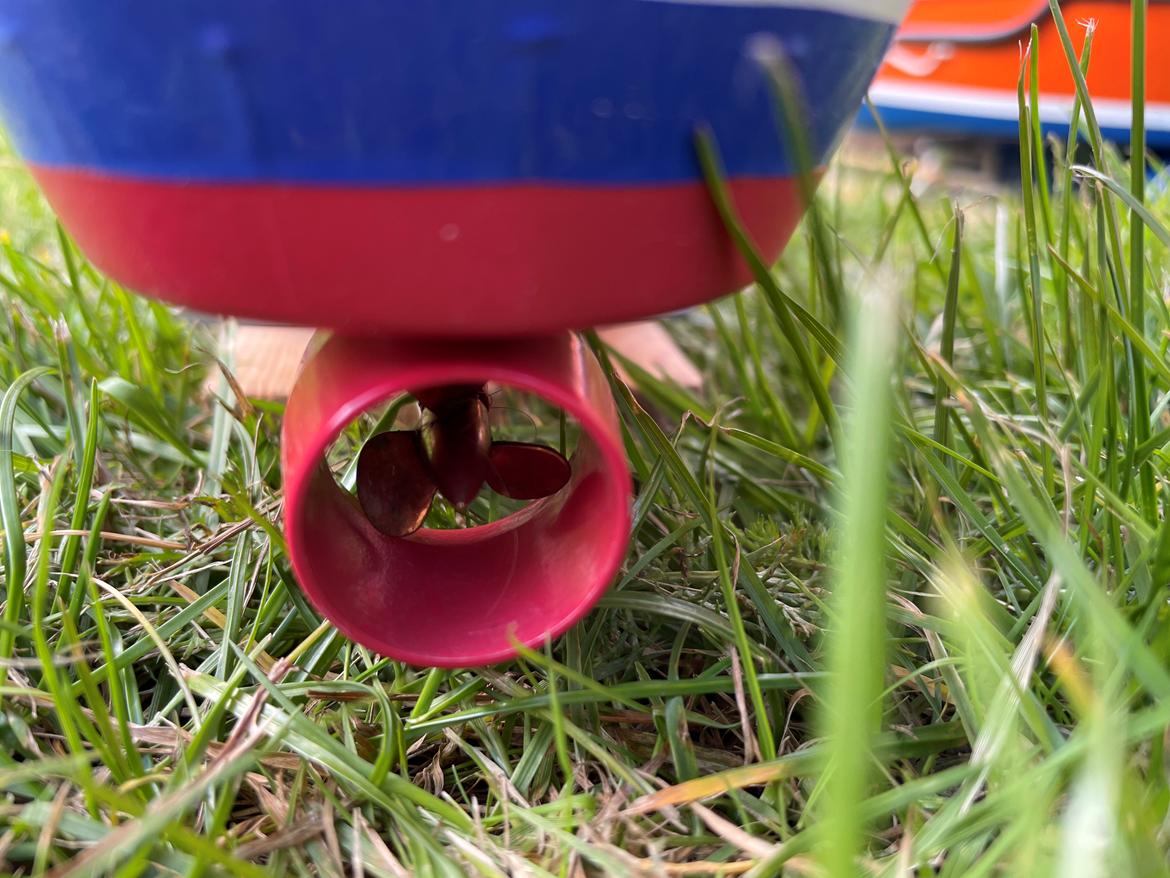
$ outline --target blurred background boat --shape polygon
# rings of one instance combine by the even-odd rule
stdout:
[[[1047,0],[917,0],[869,93],[885,126],[896,135],[927,135],[940,142],[1014,142],[1019,134],[1017,85],[1032,25],[1039,27],[1040,118],[1045,131],[1067,137],[1076,90]],[[1100,127],[1107,138],[1121,144],[1129,143],[1132,120],[1131,97],[1131,29],[1129,0],[1071,0],[1062,4],[1064,17],[1079,52],[1090,21],[1096,28],[1087,80]],[[1170,47],[1170,1],[1150,0],[1148,19],[1148,52],[1146,117],[1148,144],[1155,151],[1170,152],[1170,65],[1163,56]],[[869,111],[862,111],[862,126],[874,125]]]

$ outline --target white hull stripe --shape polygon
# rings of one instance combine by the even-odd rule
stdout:
[[[1019,115],[1018,100],[1016,94],[998,90],[930,85],[905,85],[900,83],[878,82],[871,85],[870,96],[877,108],[909,110],[948,116],[956,116],[996,120],[1016,120]],[[1132,126],[1132,107],[1128,101],[1117,99],[1094,99],[1093,104],[1098,123],[1102,128],[1125,129]],[[1052,124],[1069,124],[1075,99],[1070,95],[1041,94],[1040,107],[1041,122]],[[1146,123],[1149,130],[1170,131],[1170,103],[1149,102],[1145,109]]]
[[[796,9],[830,12],[895,24],[900,24],[913,0],[643,0],[643,2],[656,2],[695,5],[753,7],[784,7]]]

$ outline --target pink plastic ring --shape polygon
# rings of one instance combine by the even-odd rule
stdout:
[[[514,640],[534,647],[562,633],[588,612],[610,584],[625,554],[629,537],[631,481],[613,400],[601,368],[579,337],[567,333],[546,338],[502,341],[434,341],[331,338],[307,360],[287,406],[283,429],[285,527],[293,566],[302,587],[316,608],[348,637],[385,656],[420,666],[467,667],[496,663],[515,656]],[[324,464],[326,451],[344,429],[361,414],[407,389],[490,381],[534,394],[561,408],[582,426],[569,484],[558,493],[492,524],[461,530],[423,530],[407,538],[385,537],[369,524],[355,498],[339,486]]]

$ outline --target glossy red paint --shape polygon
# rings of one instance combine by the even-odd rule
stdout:
[[[34,167],[35,175],[65,225],[94,264],[135,291],[201,311],[334,329],[361,335],[480,337],[531,335],[629,321],[687,307],[736,290],[750,281],[749,272],[723,228],[704,183],[621,186],[502,185],[421,189],[298,185],[178,184]],[[778,256],[804,211],[797,183],[791,179],[735,179],[730,187],[742,218],[766,260]]]

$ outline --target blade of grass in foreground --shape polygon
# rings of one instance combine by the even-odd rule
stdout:
[[[891,380],[898,322],[894,285],[889,279],[874,279],[872,291],[863,298],[855,316],[852,344],[852,409],[845,432],[836,577],[833,589],[834,610],[830,646],[830,681],[825,697],[824,731],[828,739],[828,779],[825,820],[826,832],[819,858],[831,877],[853,878],[857,858],[864,848],[864,816],[860,804],[866,799],[874,738],[879,729],[886,647],[886,526],[892,407]]]
[[[16,379],[6,391],[0,404],[0,517],[5,531],[5,574],[7,581],[7,591],[4,614],[5,628],[0,629],[0,659],[8,659],[12,655],[14,643],[14,628],[19,622],[24,596],[24,581],[27,561],[21,512],[17,495],[13,462],[13,438],[17,405],[22,392],[38,378],[51,372],[46,366],[27,371]],[[0,664],[0,686],[7,679],[8,667]]]
[[[696,147],[706,182],[722,220],[742,256],[748,264],[768,303],[773,309],[785,338],[795,354],[802,375],[824,420],[830,427],[830,432],[835,434],[837,417],[828,388],[823,381],[818,365],[797,324],[797,317],[805,316],[805,328],[820,341],[826,337],[830,340],[821,344],[828,352],[836,349],[830,337],[822,328],[806,325],[812,315],[798,313],[794,318],[791,304],[781,293],[769,268],[755,250],[747,233],[739,222],[727,188],[717,145],[711,131],[701,128],[696,135]]]
[[[1139,206],[1145,203],[1146,159],[1146,130],[1145,111],[1146,89],[1146,51],[1148,0],[1131,0],[1132,38],[1131,44],[1132,66],[1131,188],[1133,199]],[[1145,251],[1146,234],[1141,210],[1133,208],[1130,219],[1130,259],[1131,321],[1144,332],[1146,312]],[[1139,407],[1133,419],[1135,444],[1140,446],[1150,439],[1151,430],[1147,412],[1149,408],[1149,393],[1145,363],[1138,357],[1134,359],[1134,404]],[[1138,476],[1140,497],[1148,522],[1157,521],[1157,503],[1153,468],[1142,465]]]
[[[1017,85],[1019,124],[1021,185],[1025,236],[1028,260],[1027,273],[1030,298],[1027,302],[1033,363],[1033,376],[1037,407],[1041,420],[1046,423],[1049,419],[1049,409],[1045,360],[1046,340],[1043,320],[1042,277],[1039,253],[1037,191],[1035,178],[1043,174],[1043,169],[1034,167],[1035,152],[1032,145],[1033,133],[1029,118],[1033,111],[1029,105],[1026,90],[1028,67],[1033,52],[1037,51],[1038,30],[1033,26],[1031,38],[1027,48],[1027,57],[1021,69]],[[1045,486],[1052,492],[1055,479],[1051,450],[1044,445],[1041,450]],[[1033,81],[1032,107],[1036,106],[1035,85]]]

